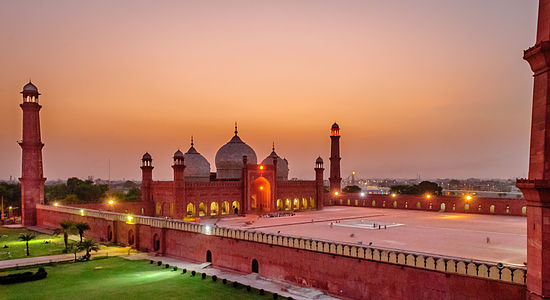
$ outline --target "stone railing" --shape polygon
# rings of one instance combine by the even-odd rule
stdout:
[[[417,252],[375,246],[366,246],[357,244],[318,239],[307,238],[260,232],[249,230],[233,229],[163,218],[142,216],[131,216],[131,222],[126,214],[116,213],[62,206],[57,207],[44,205],[38,205],[38,209],[53,211],[83,216],[143,225],[160,228],[180,230],[202,234],[224,237],[299,249],[335,255],[419,268],[436,271],[466,275],[521,284],[525,284],[526,274],[526,267],[517,265],[507,265],[500,263]]]

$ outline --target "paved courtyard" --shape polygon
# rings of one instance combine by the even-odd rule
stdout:
[[[435,254],[522,265],[526,260],[526,217],[521,217],[447,213],[405,210],[333,206],[314,212],[302,212],[292,216],[265,218],[254,216],[203,220],[203,223],[216,224],[217,226],[235,228],[246,228],[264,232],[354,243],[400,249]]]

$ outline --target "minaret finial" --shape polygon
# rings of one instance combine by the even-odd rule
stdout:
[[[238,133],[237,126],[237,122],[235,122],[235,131],[234,132],[236,136]]]
[[[273,140],[272,147],[272,151],[275,151],[274,141]]]
[[[194,142],[193,135],[191,137],[191,147],[195,146],[194,145]]]

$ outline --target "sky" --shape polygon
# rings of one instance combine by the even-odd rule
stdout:
[[[240,137],[254,149],[260,161],[270,154],[273,141],[278,154],[289,161],[290,177],[313,179],[316,156],[323,157],[328,178],[329,128],[335,120],[341,127],[342,178],[347,178],[354,170],[359,177],[430,178],[515,178],[527,175],[532,88],[532,74],[527,63],[522,60],[523,51],[534,44],[536,33],[537,0],[479,0],[245,1],[20,1],[0,0],[0,179],[20,177],[21,151],[16,141],[21,138],[21,90],[30,77],[40,90],[42,136],[45,176],[50,180],[75,176],[107,179],[110,173],[111,179],[140,179],[140,158],[146,150],[154,157],[154,179],[171,179],[171,156],[178,148],[187,151],[192,134],[197,150],[209,160],[213,172],[215,152],[233,136],[234,122],[238,122]]]

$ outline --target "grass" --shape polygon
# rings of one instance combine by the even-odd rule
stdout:
[[[266,293],[263,297],[254,289],[248,293],[243,285],[236,289],[229,282],[224,286],[220,278],[214,283],[209,276],[203,280],[199,274],[192,277],[189,271],[183,275],[181,268],[174,272],[172,268],[161,267],[143,260],[133,261],[117,257],[103,258],[87,262],[58,264],[44,267],[48,273],[47,279],[37,281],[0,286],[0,299],[114,299],[118,300],[127,299],[222,299],[226,300],[235,299],[273,299],[272,294]],[[25,270],[11,270],[0,274],[1,275],[25,271]],[[30,269],[35,272],[37,267]]]
[[[8,228],[0,227],[0,260],[5,260],[22,258],[26,258],[26,245],[24,241],[19,240],[19,234],[24,233],[33,232],[26,229],[20,228]],[[64,247],[63,236],[55,236],[43,234],[34,231],[37,237],[33,240],[29,241],[30,255],[29,257],[43,256],[56,255],[61,254]],[[53,242],[50,244],[43,244],[44,240]],[[4,244],[8,246],[8,248],[3,248]]]

